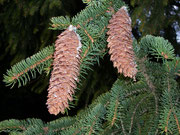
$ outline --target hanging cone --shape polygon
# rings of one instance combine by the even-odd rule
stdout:
[[[48,109],[51,115],[52,114],[57,115],[59,112],[64,113],[65,109],[69,107],[68,102],[73,100],[72,95],[74,92],[75,87],[76,89],[76,81],[78,81],[77,76],[78,78],[79,73],[80,57],[80,52],[81,44],[79,35],[75,32],[76,28],[71,25],[70,24],[69,28],[59,35],[58,38],[55,43],[55,48],[53,65],[53,69],[51,74],[50,83],[48,90],[48,99],[46,104],[48,105]]]
[[[132,42],[133,42],[132,38],[131,27],[131,20],[127,12],[127,11],[126,7],[123,6],[120,10],[113,15],[109,22],[109,25],[107,26],[109,29],[109,31],[107,33],[109,36],[107,40],[109,49],[109,53],[111,56],[111,58],[110,58],[113,63],[114,67],[117,67],[119,73],[123,73],[125,77],[129,77],[134,79],[135,81],[135,77],[137,72],[136,66],[137,68],[137,66],[134,61],[135,56],[133,50]]]

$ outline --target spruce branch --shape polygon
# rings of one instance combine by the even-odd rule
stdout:
[[[83,33],[89,38],[82,38],[85,40],[84,42],[83,46],[84,44],[82,51],[82,55],[81,55],[82,57],[81,62],[83,61],[86,56],[87,56],[89,51],[91,52],[94,51],[98,50],[96,51],[99,51],[95,53],[99,53],[100,57],[105,51],[104,52],[105,48],[105,45],[102,44],[106,44],[105,43],[101,43],[102,45],[100,45],[98,40],[101,39],[103,40],[105,37],[105,35],[104,34],[107,29],[106,29],[108,22],[107,24],[107,20],[105,20],[99,19],[101,20],[97,22],[97,19],[95,24],[92,25],[94,26],[86,26],[86,27],[82,25],[78,25],[79,30],[80,28],[79,32],[82,37],[83,37],[85,36],[80,33]],[[97,28],[95,34],[93,29],[93,31],[89,29],[92,29],[92,27],[96,27]],[[98,55],[99,54],[94,54],[94,55],[90,57],[94,59],[94,57]],[[99,25],[100,21],[102,23],[103,21],[103,23],[100,27]],[[87,41],[90,40],[90,43],[87,44]],[[93,35],[94,35],[94,37],[90,36]],[[86,41],[85,39],[87,39]]]
[[[175,77],[176,76],[180,76],[180,58],[178,57],[177,57],[171,61],[166,61],[166,64],[165,62],[167,72],[169,72],[169,74],[173,75]]]
[[[145,93],[149,92],[147,89],[147,87],[144,81],[138,81],[138,82],[131,84],[127,87],[127,92],[126,90],[125,98],[129,98],[133,96],[137,96],[136,95]]]
[[[148,74],[148,69],[147,71],[146,63],[148,66],[149,60],[146,55],[145,56],[140,58],[136,58],[136,60],[139,64],[138,63],[140,71],[142,74],[144,79],[148,86],[150,91],[152,94],[154,98],[155,104],[155,118],[153,119],[153,123],[151,128],[153,128],[154,127],[153,131],[155,135],[156,134],[157,135],[159,130],[157,129],[159,128],[155,127],[154,126],[155,123],[159,123],[157,122],[156,122],[159,118],[159,102],[157,92],[158,94],[157,89],[157,87],[152,83],[155,83],[151,80],[151,76],[152,75]],[[146,47],[143,48],[139,51],[143,51],[141,50],[146,48]],[[146,45],[149,44],[150,44],[148,41]],[[144,53],[142,52],[141,52],[142,54]]]
[[[117,121],[120,121],[122,129],[124,134],[126,134],[125,128],[123,123],[123,119],[125,116],[125,108],[124,104],[128,103],[127,102],[125,98],[125,88],[122,81],[118,79],[116,79],[118,80],[114,83],[110,93],[111,95],[108,106],[107,107],[107,119],[110,127],[108,128],[112,128],[115,124],[116,127],[118,127],[117,123],[119,122]]]
[[[80,25],[78,24],[77,28],[79,28],[83,30],[85,34],[86,36],[87,34],[87,36],[90,40],[93,45],[94,41],[94,40],[88,31],[87,28],[86,28],[82,25]]]
[[[140,68],[140,71],[143,75],[151,91],[154,96],[156,109],[155,112],[157,116],[158,113],[158,99],[156,93],[156,89],[148,74],[147,73],[146,69],[145,62],[147,59],[147,57],[145,57],[141,59],[138,59],[139,64]]]
[[[162,37],[156,37],[149,35],[146,36],[141,39],[140,45],[141,43],[141,47],[143,51],[143,52],[145,55],[150,54],[154,56],[156,57],[154,58],[160,59],[167,60],[167,59],[171,60],[175,58],[174,49],[172,45],[166,40]]]
[[[84,24],[84,22],[89,22],[90,20],[97,19],[96,17],[99,16],[103,15],[110,6],[109,2],[105,1],[100,3],[98,1],[96,4],[96,2],[88,6],[83,10],[75,16],[72,19],[72,24],[76,26],[79,24]]]
[[[68,135],[75,134],[73,135],[80,134],[97,134],[98,132],[101,128],[100,126],[106,111],[105,110],[104,106],[101,104],[99,103],[92,107],[94,108],[90,107],[89,106],[88,110],[84,111],[77,115],[76,123],[70,128],[62,132],[61,131],[62,135]]]
[[[102,11],[102,16],[96,15],[96,19],[94,19],[91,17],[87,19],[86,24],[85,22],[76,24],[78,29],[77,32],[80,36],[82,38],[82,42],[83,46],[82,45],[81,62],[81,66],[80,75],[83,79],[84,78],[83,74],[86,74],[87,70],[91,70],[90,66],[94,65],[94,63],[99,61],[99,57],[102,57],[104,52],[104,51],[101,50],[105,50],[106,46],[106,44],[101,40],[104,40],[105,36],[105,34],[104,32],[108,23],[108,19]],[[80,13],[85,14],[86,14],[86,10],[85,12],[84,10]],[[102,23],[102,25],[98,25],[101,23]],[[97,14],[96,12],[95,14]],[[95,29],[92,29],[93,28]]]
[[[122,119],[120,119],[122,130],[124,135],[127,135],[124,125],[124,123]]]
[[[179,134],[180,134],[180,126],[178,118],[175,112],[174,111],[174,116],[177,126]]]
[[[6,84],[7,86],[11,86],[11,88],[17,83],[18,83],[18,87],[21,87],[23,84],[23,86],[27,84],[27,82],[31,80],[30,78],[32,77],[33,79],[36,78],[36,74],[37,70],[41,75],[45,68],[51,67],[50,66],[52,62],[52,55],[54,51],[54,47],[53,46],[49,46],[47,47],[35,54],[29,58],[26,58],[26,59],[19,62],[11,67],[11,69],[7,70],[6,76],[5,74],[4,76],[4,80],[3,80]]]
[[[171,80],[172,76],[168,73],[166,78],[165,79],[164,83],[165,89],[164,88],[162,95],[162,99],[161,97],[163,107],[160,114],[159,127],[161,130],[162,128],[162,132],[174,134],[180,134],[179,121],[180,120],[179,113],[179,103],[176,103],[178,93],[177,89],[177,85],[176,83],[172,78]]]
[[[168,115],[166,121],[166,125],[164,130],[167,134],[168,129],[168,125],[171,113],[172,113],[172,109],[170,109],[168,113]]]
[[[6,131],[10,132],[8,131],[22,131],[26,130],[26,126],[25,128],[24,123],[20,123],[20,121],[18,120],[13,119],[9,120],[5,120],[1,122],[0,123],[0,132]]]
[[[115,106],[113,118],[111,124],[112,127],[114,125],[117,118],[117,110],[119,103],[117,99],[115,102]]]
[[[20,120],[10,119],[12,120],[7,120],[0,122],[0,132],[4,132],[2,131],[9,132],[14,132],[18,131],[18,134],[20,131],[22,135],[33,134],[33,132],[36,133],[40,132],[44,132],[42,126],[43,128],[44,122],[41,121],[43,120],[37,119],[31,118],[33,119]]]
[[[134,118],[136,113],[137,109],[139,106],[149,95],[145,96],[138,102],[138,103],[134,109],[134,110],[132,114],[130,126],[129,130],[129,134],[131,134],[133,125]]]
[[[86,125],[85,128],[88,128],[86,129],[88,134],[91,135],[93,132],[93,134],[98,132],[100,129],[102,118],[103,118],[105,114],[105,110],[104,106],[103,106],[100,104],[99,104],[95,107],[94,107],[92,112],[90,113],[92,114],[87,114],[91,117],[87,118],[86,116],[85,121],[83,120],[82,122]],[[94,111],[96,112],[93,112]]]
[[[169,117],[167,118],[169,119],[171,111],[173,112],[173,115],[175,119],[177,127],[179,133],[180,135],[180,127],[176,113],[174,109],[176,106],[174,106],[173,99],[170,95],[169,100],[171,108],[168,114]],[[169,81],[169,78],[167,78],[168,84],[168,94],[171,95],[170,93],[171,91],[171,85]],[[165,128],[165,132],[167,132],[167,128]],[[167,126],[168,124],[168,119],[167,121]]]
[[[72,127],[72,126],[76,121],[75,117],[64,117],[57,119],[53,121],[49,122],[45,125],[44,130],[45,128],[47,133],[51,133],[51,132],[55,134],[55,133],[60,132],[69,128]]]
[[[59,16],[61,17],[55,17],[51,18],[51,24],[52,22],[51,26],[53,26],[49,29],[56,30],[61,30],[65,29],[70,25],[71,25],[70,19],[69,16],[64,16],[66,17],[63,16]]]

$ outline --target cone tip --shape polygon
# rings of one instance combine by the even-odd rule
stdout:
[[[124,9],[127,13],[128,11],[128,10],[126,6],[122,6],[121,9]]]
[[[76,27],[75,27],[72,25],[71,24],[68,28],[69,31],[76,31]]]
[[[125,10],[125,12],[129,15],[127,16],[131,16],[129,14],[128,12],[128,8],[125,6],[123,6],[119,9],[122,10],[120,9],[124,10]],[[131,24],[131,22],[132,22],[130,17],[129,18],[129,24]]]

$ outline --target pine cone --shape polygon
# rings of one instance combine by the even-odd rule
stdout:
[[[135,79],[135,78],[137,71],[136,66],[137,68],[137,66],[134,61],[135,56],[133,50],[132,42],[133,42],[132,38],[131,27],[131,20],[127,12],[127,11],[126,7],[122,7],[120,10],[113,15],[109,22],[109,25],[107,26],[109,29],[109,31],[107,33],[109,36],[107,40],[109,49],[109,53],[111,56],[111,58],[110,58],[113,63],[114,67],[117,67],[119,73],[123,73],[125,77],[129,77]]]
[[[80,52],[81,44],[79,35],[74,31],[75,29],[76,28],[71,25],[70,24],[69,28],[59,35],[58,38],[55,43],[55,48],[53,65],[53,69],[51,74],[50,83],[48,90],[48,99],[46,104],[48,105],[48,109],[51,115],[52,114],[57,115],[59,112],[64,113],[65,109],[69,107],[68,102],[73,100],[72,94],[74,93],[74,89],[76,88],[76,81],[78,81],[77,76],[78,78],[79,73],[80,57]]]

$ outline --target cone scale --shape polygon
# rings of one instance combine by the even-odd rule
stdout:
[[[109,30],[107,33],[108,37],[109,36],[107,40],[108,44],[109,52],[111,61],[113,62],[113,66],[117,68],[118,69],[118,73],[122,73],[125,77],[129,77],[134,79],[135,81],[135,77],[137,72],[136,66],[137,68],[137,66],[134,60],[135,58],[135,57],[132,44],[133,42],[132,35],[131,20],[128,14],[126,7],[123,6],[122,8],[113,15],[109,22],[108,26]]]
[[[79,71],[80,59],[81,44],[79,35],[75,32],[76,28],[71,25],[70,24],[69,28],[59,35],[58,38],[55,43],[55,50],[53,58],[54,58],[53,65],[53,70],[52,70],[49,84],[48,93],[48,99],[46,104],[48,105],[48,110],[50,114],[52,114],[57,115],[59,112],[64,113],[66,108],[70,107],[69,106],[68,102],[73,100],[72,94],[74,94],[74,89],[76,89],[76,83],[78,80]]]

